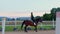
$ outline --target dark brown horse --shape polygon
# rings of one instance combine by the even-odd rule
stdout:
[[[27,28],[26,30],[27,26],[34,26],[35,28],[36,33],[37,32],[37,28],[38,22],[42,22],[42,21],[41,17],[37,16],[38,17],[34,17],[32,11],[31,14],[31,20],[24,20],[21,26],[21,30],[24,24],[25,25],[24,29],[26,33],[27,32]]]
[[[25,25],[24,30],[26,32],[27,32],[27,28],[26,30],[27,26],[34,26],[35,28],[36,33],[37,32],[37,28],[38,22],[42,22],[42,19],[41,18],[38,18],[34,19],[34,22],[30,20],[24,20],[21,26],[21,30],[24,24]]]

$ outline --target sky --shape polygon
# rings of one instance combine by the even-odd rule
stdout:
[[[60,0],[0,0],[0,16],[6,16],[17,17],[21,17],[26,16],[24,17],[29,16],[30,16],[30,13],[33,12],[34,16],[38,16],[36,15],[41,16],[46,13],[50,13],[50,11],[53,7],[54,8],[60,7]]]

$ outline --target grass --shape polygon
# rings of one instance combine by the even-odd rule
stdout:
[[[5,31],[13,31],[14,27],[15,26],[5,26]],[[37,26],[38,30],[41,28],[44,28],[49,30],[54,26],[44,26],[40,27],[42,26]],[[17,26],[15,27],[19,30],[21,30],[21,27],[20,29],[21,26]],[[34,30],[34,27],[33,26],[29,27],[33,30]],[[0,30],[2,27],[3,26],[0,26]],[[23,28],[24,30],[24,27]]]

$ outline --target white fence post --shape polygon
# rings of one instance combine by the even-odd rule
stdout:
[[[16,17],[15,19],[15,29],[16,27]]]
[[[54,27],[54,18],[53,20],[53,29]]]
[[[42,29],[43,25],[41,22],[41,27]]]
[[[5,22],[6,18],[2,18],[2,34],[5,34]]]

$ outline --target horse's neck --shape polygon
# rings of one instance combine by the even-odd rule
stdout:
[[[38,21],[35,21],[36,24],[38,24]]]

